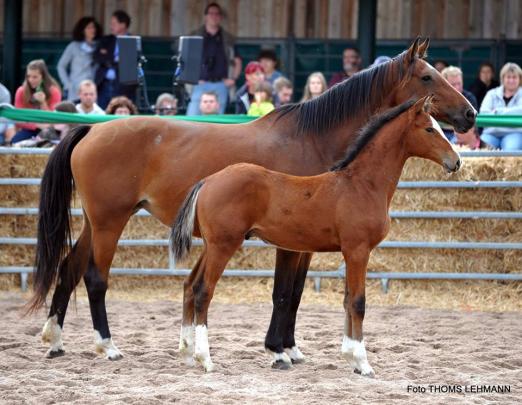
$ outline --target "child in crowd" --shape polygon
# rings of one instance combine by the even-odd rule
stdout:
[[[247,115],[252,116],[262,116],[267,114],[275,108],[272,102],[272,86],[267,82],[262,82],[257,84],[254,94],[254,102],[250,106]]]

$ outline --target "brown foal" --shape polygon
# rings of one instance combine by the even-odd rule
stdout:
[[[190,277],[192,281],[191,288],[185,289],[181,348],[186,356],[192,356],[202,364],[206,371],[212,370],[213,364],[210,357],[207,332],[207,312],[216,285],[232,255],[241,245],[245,237],[254,236],[287,250],[305,252],[328,252],[341,251],[347,264],[345,301],[346,323],[342,352],[351,362],[356,371],[371,377],[375,374],[368,362],[364,345],[362,328],[365,309],[365,284],[367,264],[371,250],[384,239],[390,227],[389,207],[405,162],[411,155],[429,159],[441,165],[450,173],[460,168],[460,157],[445,137],[436,121],[430,116],[431,96],[416,101],[408,101],[375,117],[364,127],[353,145],[349,147],[345,158],[325,174],[309,177],[297,177],[273,171],[251,164],[236,164],[202,180],[192,189],[179,212],[172,234],[173,249],[177,259],[182,259],[190,249],[192,234],[204,238],[204,250]]]

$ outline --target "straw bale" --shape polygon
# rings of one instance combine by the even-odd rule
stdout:
[[[14,155],[2,154],[0,157],[0,177],[41,177],[42,174],[48,159],[48,155],[20,155],[12,154]]]

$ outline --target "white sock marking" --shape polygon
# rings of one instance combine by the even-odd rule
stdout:
[[[111,338],[107,338],[103,339],[98,331],[94,330],[95,343],[96,347],[96,352],[102,355],[105,355],[105,358],[112,360],[117,360],[123,357],[123,356],[116,346],[114,344]]]
[[[360,341],[354,340],[350,338],[345,335],[343,338],[342,347],[342,355],[350,361],[351,366],[360,371],[362,376],[366,376],[373,377],[375,374],[367,359],[367,355],[365,347],[364,340]]]
[[[296,346],[291,347],[293,348],[285,348],[284,350],[285,352],[291,360],[298,361],[304,361],[305,357],[298,347]]]
[[[182,354],[184,358],[185,363],[188,365],[194,365],[194,340],[195,328],[193,324],[188,326],[184,325],[181,326],[180,336],[179,347],[180,354]]]
[[[214,368],[210,355],[209,348],[208,335],[208,331],[206,325],[197,325],[195,328],[195,345],[194,356],[196,360],[200,362],[203,366],[206,372],[211,372]]]
[[[42,332],[42,341],[45,343],[49,343],[50,347],[48,353],[63,350],[63,344],[61,336],[62,334],[62,330],[57,321],[57,315],[52,316],[48,318],[48,319],[44,325]]]

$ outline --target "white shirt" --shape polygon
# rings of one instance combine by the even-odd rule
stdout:
[[[84,111],[82,106],[81,103],[80,103],[76,105],[76,107],[77,111],[82,114],[94,114],[105,115],[105,111],[100,108],[96,103],[93,104],[92,109],[91,111],[87,112]]]

